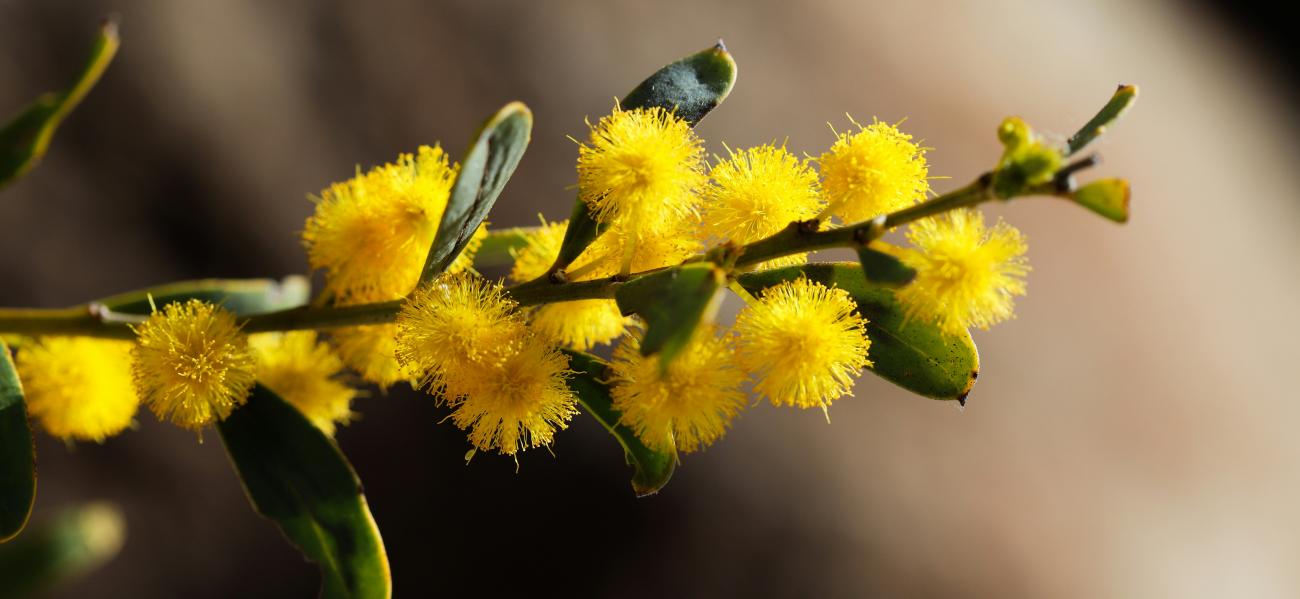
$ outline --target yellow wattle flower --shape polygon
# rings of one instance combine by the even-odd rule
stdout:
[[[577,413],[576,398],[565,382],[568,371],[568,359],[545,339],[535,335],[527,335],[512,347],[513,351],[497,363],[472,366],[476,371],[457,384],[448,383],[448,388],[459,387],[460,394],[451,400],[453,423],[462,430],[469,430],[468,440],[478,450],[494,450],[506,455],[514,455],[520,451],[552,443],[556,431],[565,429],[572,416]],[[457,372],[448,376],[462,376]]]
[[[131,344],[127,342],[80,337],[44,337],[24,345],[16,355],[15,364],[25,389],[28,411],[50,435],[65,440],[84,440],[100,442],[119,433],[131,424],[140,403],[131,379]]]
[[[570,276],[574,281],[611,276],[620,272],[628,247],[632,248],[630,272],[640,272],[677,264],[700,253],[704,248],[698,234],[699,216],[691,214],[666,219],[659,222],[654,230],[643,234],[640,238],[634,238],[635,233],[627,226],[620,224],[612,226],[596,239],[568,269],[568,273],[581,273],[581,276]]]
[[[641,332],[632,333],[616,348],[610,366],[613,406],[622,413],[620,422],[630,427],[647,446],[655,450],[689,453],[705,448],[723,436],[732,420],[745,406],[746,396],[740,389],[745,374],[734,366],[734,352],[726,340],[715,335],[714,330],[701,330],[685,349],[679,353],[664,372],[658,355],[642,356],[640,352]]]
[[[871,343],[865,332],[866,320],[856,313],[857,307],[844,289],[830,288],[803,277],[770,287],[764,291],[761,298],[743,309],[738,316],[733,330],[737,338],[737,361],[741,368],[757,377],[756,392],[770,399],[772,404],[824,409],[841,396],[850,395],[855,377],[871,363],[866,356]]]
[[[902,260],[917,271],[916,279],[898,292],[898,299],[904,303],[908,317],[936,323],[949,334],[961,334],[971,326],[984,329],[1014,316],[1014,297],[1026,293],[1025,277],[1030,269],[1026,258],[1027,244],[1022,232],[1000,220],[993,228],[986,228],[982,213],[972,209],[963,209],[912,223],[907,236],[915,248],[901,252]]]
[[[180,427],[197,431],[228,416],[236,406],[244,404],[255,380],[253,356],[234,316],[226,310],[198,300],[182,303],[172,303],[155,312],[144,322],[136,327],[137,343],[131,352],[133,381],[138,395],[160,420],[168,420]]]
[[[420,384],[432,393],[441,392],[447,397],[458,396],[475,383],[475,377],[490,376],[486,367],[498,365],[517,350],[527,331],[517,303],[508,297],[499,283],[491,283],[468,272],[444,276],[417,290],[405,303],[396,318],[397,360],[404,366],[419,374]]]
[[[736,152],[728,149],[729,157],[712,168],[710,174],[712,184],[705,187],[701,195],[703,208],[701,234],[713,242],[731,241],[737,244],[748,244],[777,233],[792,223],[817,217],[823,207],[817,174],[806,161],[795,157],[783,147],[768,144]],[[806,261],[806,253],[762,263],[758,269],[801,264]]]
[[[437,232],[458,168],[439,147],[420,146],[416,154],[400,154],[396,162],[376,167],[347,181],[334,184],[322,191],[316,202],[315,213],[307,220],[302,236],[312,268],[325,271],[325,291],[341,305],[396,299],[409,293],[418,282],[429,248]],[[463,270],[471,266],[473,254],[486,232],[481,226],[470,245],[449,270]]]
[[[589,142],[580,146],[577,166],[579,196],[593,212],[597,221],[605,223],[623,222],[637,238],[655,230],[661,222],[695,212],[696,193],[706,181],[702,143],[685,120],[662,108],[623,110],[617,106],[613,113],[601,119],[591,130]]]
[[[622,335],[631,319],[623,316],[613,300],[595,299],[561,302],[540,306],[529,311],[528,321],[534,330],[567,346],[583,352],[595,345],[608,343]],[[544,222],[540,228],[529,232],[525,239],[525,245],[514,253],[514,263],[509,279],[520,283],[534,279],[547,271],[557,256],[568,221],[548,224]],[[580,257],[571,270],[582,268],[590,261]],[[596,277],[590,272],[571,280],[585,280]],[[611,264],[605,277],[618,267]],[[654,250],[653,244],[648,244],[646,250]]]
[[[397,327],[393,324],[380,324],[350,327],[343,327],[330,331],[330,342],[346,366],[356,372],[363,380],[372,383],[385,390],[398,383],[415,380],[419,378],[415,373],[399,364],[396,353],[397,347]]]
[[[929,191],[928,168],[925,157],[926,148],[915,145],[910,135],[903,133],[894,125],[877,121],[865,127],[853,122],[860,130],[855,133],[837,133],[837,138],[830,150],[818,157],[822,178],[822,189],[829,203],[827,211],[847,224],[862,222],[912,205],[923,199]]]
[[[316,427],[331,437],[334,433],[336,424],[346,424],[353,415],[350,409],[351,402],[358,394],[357,390],[342,382],[340,378],[344,371],[344,363],[329,345],[319,341],[315,331],[292,331],[283,333],[263,333],[250,336],[249,343],[255,354],[257,380],[303,413]]]

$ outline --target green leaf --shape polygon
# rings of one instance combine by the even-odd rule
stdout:
[[[102,565],[117,554],[124,542],[125,528],[123,515],[117,507],[104,503],[89,503],[63,509],[33,525],[22,537],[0,547],[0,599],[35,596],[76,578]]]
[[[888,287],[897,287],[909,284],[916,276],[916,271],[903,263],[894,256],[870,247],[861,247],[857,251],[861,265],[867,280],[875,284]]]
[[[725,281],[724,274],[711,263],[700,262],[688,264],[640,277],[618,287],[615,298],[623,315],[638,314],[646,321],[647,329],[641,344],[641,355],[660,354],[661,364],[665,368],[690,340],[701,323],[711,321],[718,305],[718,291]]]
[[[584,410],[602,424],[623,448],[627,463],[635,469],[631,484],[636,496],[642,497],[656,493],[666,485],[675,470],[677,459],[674,453],[654,451],[645,446],[631,429],[620,423],[621,413],[613,407],[609,386],[603,381],[607,367],[605,362],[590,354],[569,350],[563,350],[569,357],[572,374],[568,381],[569,387],[576,395]]]
[[[116,53],[119,43],[115,23],[107,22],[102,26],[85,67],[70,89],[64,92],[43,94],[30,104],[0,130],[0,188],[24,175],[37,165],[47,151],[55,130],[66,117],[79,103],[96,83]]]
[[[21,385],[7,346],[0,339],[0,543],[10,540],[21,532],[31,514],[36,488],[35,452]]]
[[[1129,217],[1130,190],[1128,182],[1123,179],[1112,178],[1099,180],[1085,185],[1074,192],[1070,197],[1076,203],[1099,215],[1118,223],[1126,223]]]
[[[218,431],[256,511],[277,523],[286,537],[310,559],[321,566],[323,575],[322,598],[390,598],[391,582],[387,557],[377,528],[362,493],[360,481],[337,446],[297,410],[262,385],[256,386],[247,402],[218,425]]]
[[[491,229],[474,256],[474,268],[481,269],[509,266],[515,261],[513,253],[526,247],[528,235],[540,229],[540,227],[516,227],[505,229]]]
[[[672,110],[693,127],[726,98],[734,86],[737,73],[737,64],[720,40],[716,45],[672,63],[660,69],[638,85],[619,104],[625,110],[656,107]],[[574,205],[557,260],[552,270],[563,269],[579,257],[584,250],[602,233],[604,227],[595,221],[584,202],[578,199]]]
[[[1119,118],[1122,114],[1135,100],[1138,94],[1138,87],[1131,85],[1120,85],[1109,101],[1096,115],[1068,140],[1067,156],[1076,153],[1081,150],[1098,137],[1105,133],[1110,124]]]
[[[979,363],[977,350],[969,334],[958,336],[945,335],[933,324],[907,319],[892,290],[869,283],[857,263],[817,263],[748,273],[739,278],[740,285],[755,293],[770,286],[803,276],[828,286],[833,285],[847,291],[857,304],[860,312],[868,320],[867,333],[872,342],[868,356],[873,363],[871,370],[883,378],[920,395],[937,399],[965,401],[978,375]]]
[[[160,308],[170,303],[195,299],[220,305],[237,315],[244,316],[281,310],[305,305],[310,300],[310,282],[304,277],[294,275],[279,281],[268,279],[212,279],[176,282],[140,290],[132,291],[93,301],[119,313],[149,315],[152,311],[149,297],[153,297],[153,303]]]
[[[459,255],[487,215],[521,160],[530,140],[533,120],[531,111],[521,102],[512,102],[501,109],[486,122],[473,139],[462,161],[437,233],[428,254],[420,282],[427,283],[446,270]]]

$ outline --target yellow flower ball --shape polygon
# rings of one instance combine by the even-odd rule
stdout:
[[[320,342],[315,331],[291,331],[283,333],[265,333],[250,336],[249,343],[254,352],[257,364],[256,373],[257,380],[299,410],[318,428],[327,435],[333,436],[336,424],[346,424],[353,416],[349,405],[359,392],[339,379],[344,371],[344,363],[328,344]]]
[[[761,299],[745,307],[738,316],[734,328],[738,349],[738,365],[758,379],[754,390],[777,405],[824,409],[841,396],[850,395],[854,379],[870,362],[867,358],[870,341],[865,332],[866,320],[856,313],[857,306],[844,290],[800,278],[770,287],[763,292]]]
[[[397,383],[415,380],[419,378],[415,373],[401,365],[397,359],[397,327],[393,324],[379,324],[334,329],[330,331],[330,342],[346,366],[353,370],[365,381],[373,383],[385,391]]]
[[[577,168],[579,196],[591,209],[597,221],[605,223],[623,222],[634,236],[640,237],[655,230],[661,222],[695,212],[696,192],[705,184],[703,147],[688,123],[662,108],[624,110],[617,108],[592,127],[589,142],[580,146]]]
[[[244,403],[254,383],[254,359],[234,316],[226,310],[198,300],[182,303],[172,303],[155,312],[143,323],[136,328],[137,344],[132,350],[132,376],[138,395],[160,420],[168,420],[180,427],[197,431],[208,425],[225,418],[239,405]]]
[[[878,121],[864,127],[853,122],[860,130],[855,133],[837,133],[837,138],[830,150],[818,157],[822,178],[822,189],[829,203],[827,211],[847,224],[862,222],[912,205],[923,199],[929,191],[928,168],[925,157],[926,149],[913,143],[910,135],[903,133],[894,125]]]
[[[405,296],[417,285],[430,246],[436,234],[458,169],[440,147],[421,146],[415,154],[401,154],[396,162],[376,167],[345,182],[331,185],[317,197],[315,213],[307,220],[302,236],[312,268],[325,271],[326,291],[341,305],[396,299]],[[481,226],[469,245],[449,270],[457,271],[469,268],[474,253],[487,231]]]
[[[1026,256],[1027,244],[1022,233],[1010,225],[1000,221],[992,229],[986,228],[982,213],[972,209],[951,212],[912,223],[907,236],[915,248],[901,252],[902,260],[918,272],[915,281],[898,291],[898,299],[904,303],[908,317],[936,323],[948,334],[962,334],[971,326],[985,329],[1014,316],[1014,297],[1026,293],[1025,277],[1030,270]]]
[[[792,223],[817,217],[823,207],[817,174],[806,161],[796,157],[782,147],[769,144],[736,152],[728,149],[729,157],[712,168],[710,175],[712,184],[706,187],[702,193],[703,207],[701,234],[713,243],[729,241],[738,244],[748,244],[777,233]],[[758,268],[768,268],[805,263],[806,253],[762,263]]]
[[[610,366],[613,404],[622,414],[621,423],[629,426],[648,447],[658,450],[688,453],[703,449],[722,437],[732,421],[745,406],[746,398],[740,388],[744,380],[744,373],[734,366],[734,349],[711,329],[699,331],[690,344],[677,355],[665,371],[658,355],[642,356],[640,350],[641,332],[630,333],[616,349]]]
[[[99,442],[117,434],[130,425],[140,403],[131,379],[130,342],[79,337],[44,337],[24,345],[16,357],[15,365],[25,388],[28,411],[49,434],[64,440],[85,440]]]
[[[475,370],[472,374],[455,374],[464,378],[457,386],[461,392],[452,402],[452,422],[462,430],[469,430],[468,439],[476,449],[510,455],[531,448],[552,444],[556,431],[565,429],[572,416],[577,413],[576,398],[565,382],[568,371],[568,359],[545,339],[535,335],[528,335],[513,347],[513,351],[496,363],[467,366]]]
[[[403,306],[396,319],[398,362],[420,374],[420,384],[431,392],[443,392],[449,397],[461,395],[472,377],[482,376],[485,367],[498,365],[517,350],[517,345],[526,335],[525,324],[517,303],[505,294],[502,286],[467,273],[444,276],[417,290]]]

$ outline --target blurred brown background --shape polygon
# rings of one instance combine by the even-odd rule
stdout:
[[[124,46],[101,84],[63,126],[43,167],[0,195],[0,305],[58,306],[178,278],[281,276],[306,268],[296,234],[311,208],[305,194],[436,139],[457,155],[480,120],[508,100],[525,100],[537,114],[533,145],[491,218],[496,225],[523,225],[568,214],[577,148],[568,140],[655,67],[724,38],[740,64],[739,83],[729,100],[698,129],[713,150],[788,138],[792,150],[819,154],[844,115],[898,121],[928,144],[939,190],[963,183],[996,160],[996,123],[1012,112],[1062,137],[1089,117],[1119,82],[1142,85],[1138,107],[1098,145],[1107,163],[1091,176],[1127,175],[1135,191],[1133,223],[1119,228],[1061,202],[1034,200],[996,209],[1030,235],[1034,270],[1018,319],[978,336],[984,368],[968,408],[920,399],[869,376],[823,420],[822,414],[753,407],[721,444],[687,459],[663,494],[635,501],[617,447],[592,420],[582,419],[547,452],[531,451],[520,465],[485,455],[464,466],[465,441],[425,396],[401,390],[361,400],[363,419],[338,435],[363,480],[391,557],[397,596],[562,592],[569,596],[1295,597],[1300,594],[1300,410],[1293,383],[1300,287],[1295,119],[1290,65],[1270,58],[1271,31],[1259,15],[1177,2],[641,2],[380,2],[0,1],[0,114],[10,114],[41,91],[60,88],[75,73],[101,16],[119,14]],[[125,507],[129,537],[121,556],[57,597],[310,597],[318,574],[250,510],[214,434],[203,442],[142,412],[139,429],[103,444],[66,447],[42,435],[37,518],[68,502],[105,498]]]

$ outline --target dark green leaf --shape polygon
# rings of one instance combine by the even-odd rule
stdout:
[[[6,344],[0,339],[0,544],[16,536],[22,530],[30,515],[34,500],[36,487],[35,452],[21,385]]]
[[[869,247],[858,248],[858,256],[867,280],[878,285],[890,287],[897,287],[905,285],[911,282],[917,274],[915,270],[902,263],[899,259],[891,255]]]
[[[481,269],[508,266],[512,265],[514,260],[513,253],[527,246],[527,236],[540,228],[536,227],[517,227],[505,229],[491,229],[474,256],[474,268]]]
[[[589,354],[564,349],[570,360],[570,369],[574,373],[567,382],[586,412],[598,420],[622,446],[627,462],[635,469],[631,483],[635,494],[640,497],[656,493],[668,482],[674,471],[677,460],[675,454],[655,451],[646,447],[631,429],[620,423],[621,413],[614,408],[608,385],[602,382],[605,377],[606,363]]]
[[[1110,100],[1096,115],[1068,140],[1068,148],[1067,155],[1071,155],[1079,151],[1105,132],[1112,122],[1118,119],[1127,108],[1131,105],[1138,95],[1138,87],[1131,85],[1120,85]]]
[[[641,83],[619,103],[624,110],[655,107],[673,110],[693,127],[728,96],[735,83],[737,71],[736,63],[720,40],[716,45],[663,67]],[[603,228],[589,214],[586,204],[579,199],[575,203],[554,269],[563,269],[571,263],[603,232]]]
[[[531,111],[521,102],[513,102],[502,108],[487,121],[473,139],[462,161],[435,239],[429,250],[421,279],[422,284],[431,280],[446,270],[459,255],[487,215],[515,170],[529,143],[533,119]]]
[[[254,509],[277,523],[286,537],[313,561],[321,566],[323,575],[322,596],[328,598],[385,598],[391,595],[390,572],[382,541],[361,489],[360,481],[336,445],[292,406],[264,387],[258,384],[247,402],[217,426],[220,434]]]
[[[176,282],[140,290],[127,292],[98,300],[94,302],[120,313],[149,315],[152,311],[149,299],[159,308],[170,303],[196,299],[220,305],[237,315],[245,316],[302,306],[310,300],[310,282],[303,276],[290,276],[281,281],[270,279],[212,279]]]
[[[37,165],[47,151],[54,133],[59,125],[96,83],[112,59],[119,45],[115,24],[110,22],[102,26],[85,67],[71,88],[64,92],[43,94],[0,129],[0,188],[25,174]]]
[[[52,516],[33,524],[21,537],[0,547],[0,599],[34,596],[68,582],[101,565],[117,554],[123,543],[125,532],[124,520],[120,510],[112,505],[103,503],[92,503],[59,510]]]
[[[868,356],[873,363],[871,370],[883,378],[921,395],[937,399],[965,401],[978,375],[979,363],[977,350],[968,333],[957,337],[943,334],[937,327],[929,323],[907,319],[892,290],[869,283],[857,263],[817,263],[749,273],[740,277],[740,284],[755,294],[766,287],[803,276],[828,286],[833,285],[847,291],[857,304],[860,312],[868,321],[867,332],[872,342]]]
[[[717,292],[725,280],[723,273],[710,263],[701,262],[688,264],[637,278],[622,285],[617,289],[615,298],[623,315],[638,314],[646,321],[647,329],[641,344],[642,355],[659,353],[664,367],[686,346],[701,323],[711,321],[717,306]]]
[[[1117,223],[1126,223],[1129,217],[1130,188],[1128,182],[1122,179],[1103,179],[1085,185],[1070,195],[1073,201],[1093,212]]]

